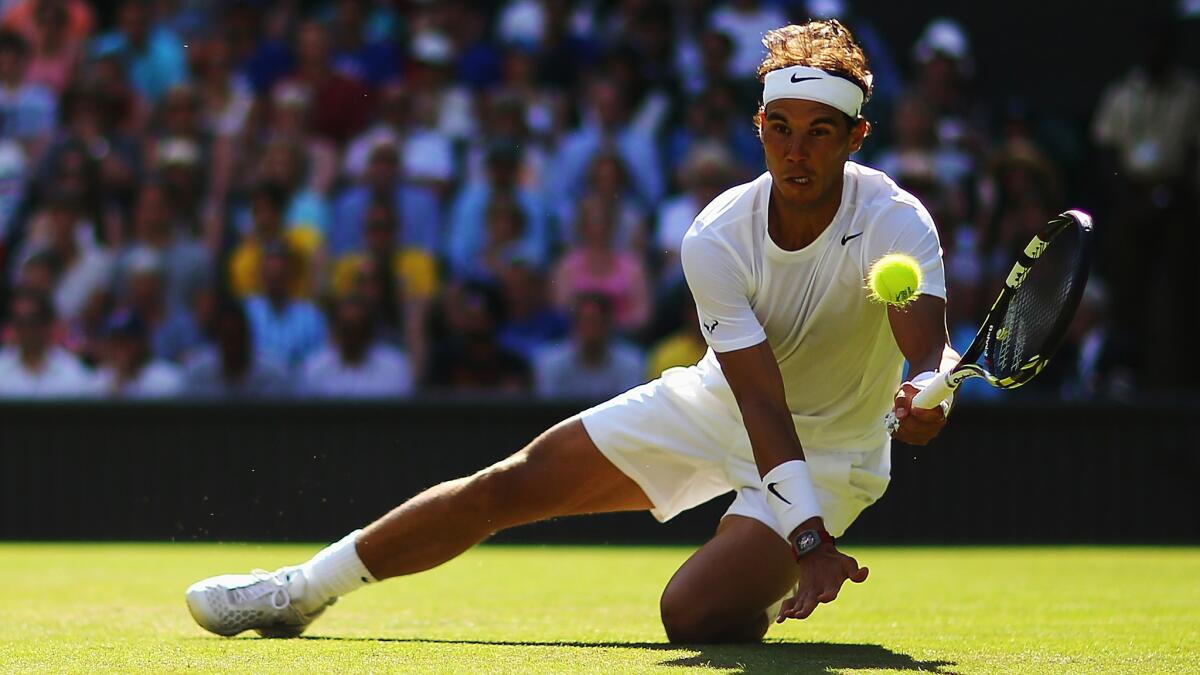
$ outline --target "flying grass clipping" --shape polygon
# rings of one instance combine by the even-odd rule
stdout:
[[[867,276],[867,284],[871,300],[899,307],[907,305],[918,297],[922,278],[922,272],[918,262],[911,256],[901,253],[888,253],[872,264]]]

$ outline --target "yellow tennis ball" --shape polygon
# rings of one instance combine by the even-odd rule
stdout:
[[[906,305],[919,296],[919,289],[922,279],[922,273],[918,262],[910,256],[902,253],[891,253],[882,257],[871,266],[867,279],[871,299],[876,301],[898,306]]]

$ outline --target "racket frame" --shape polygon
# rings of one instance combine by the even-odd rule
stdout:
[[[1048,222],[1047,226],[1028,243],[1006,277],[1005,285],[990,309],[974,339],[955,367],[937,377],[913,399],[913,407],[932,408],[944,401],[966,380],[973,377],[983,378],[992,386],[1003,389],[1017,388],[1027,382],[1043,370],[1057,349],[1071,322],[1087,282],[1091,253],[1093,224],[1091,216],[1084,211],[1072,209],[1064,212]],[[1034,354],[1018,367],[1015,374],[999,378],[976,362],[991,340],[992,336],[1015,294],[1024,282],[1033,266],[1045,251],[1060,234],[1073,224],[1080,229],[1079,283],[1073,285],[1063,304],[1069,306],[1069,311],[1060,312],[1056,322],[1043,342],[1043,349],[1049,353]]]

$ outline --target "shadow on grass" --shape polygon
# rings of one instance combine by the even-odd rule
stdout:
[[[952,671],[943,669],[957,664],[949,661],[920,661],[907,654],[894,652],[876,644],[767,642],[759,644],[725,645],[681,645],[641,642],[572,642],[457,640],[410,638],[368,638],[321,636],[302,636],[304,640],[321,640],[493,646],[582,648],[620,648],[675,652],[697,652],[692,655],[676,657],[660,662],[659,666],[702,667],[738,670],[745,673],[771,673],[776,672],[824,674],[848,670],[887,670],[938,673],[952,675]]]

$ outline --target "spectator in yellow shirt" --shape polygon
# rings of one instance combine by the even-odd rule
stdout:
[[[295,298],[306,298],[311,296],[313,288],[313,261],[320,248],[321,238],[314,230],[306,228],[284,230],[284,212],[287,202],[287,195],[284,190],[270,183],[264,183],[255,188],[250,198],[252,225],[250,230],[232,252],[228,264],[228,276],[230,288],[237,297],[242,298],[262,293],[262,253],[265,246],[278,243],[283,245],[295,260],[289,285],[291,295]]]
[[[430,303],[438,288],[438,272],[436,262],[426,249],[409,246],[398,246],[397,241],[403,241],[403,223],[397,223],[397,215],[391,200],[386,197],[372,200],[367,209],[363,250],[345,254],[334,262],[331,278],[332,289],[335,296],[361,295],[377,305],[376,314],[383,324],[378,332],[385,339],[390,335],[403,336],[400,341],[409,353],[414,372],[419,377],[423,372],[428,354],[428,322]]]

